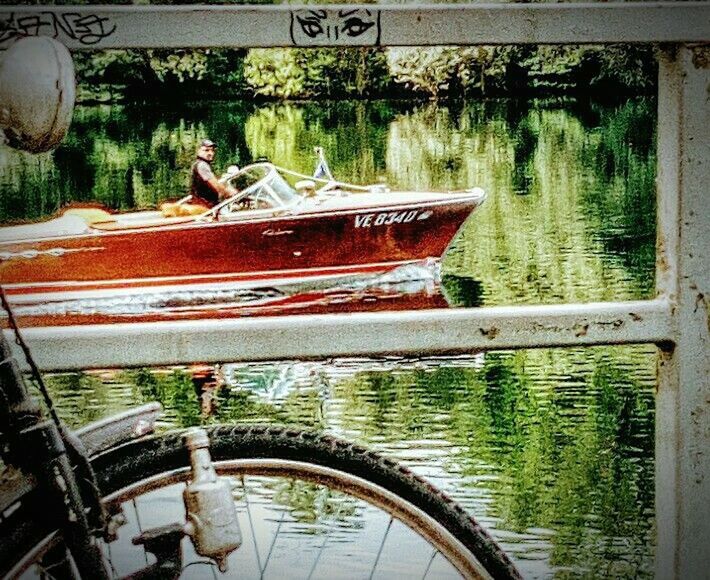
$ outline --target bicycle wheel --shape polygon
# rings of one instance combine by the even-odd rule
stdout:
[[[227,578],[232,574],[244,578],[427,578],[472,577],[519,578],[510,561],[483,529],[454,502],[406,468],[361,447],[330,437],[270,426],[219,426],[208,428],[212,458],[219,473],[231,478],[244,541],[241,547],[229,556]],[[130,542],[142,530],[185,520],[181,494],[189,474],[189,457],[179,432],[133,442],[101,454],[92,460],[104,500],[115,508],[120,505],[127,519],[116,540],[103,549],[111,569],[117,577],[133,573],[148,563],[150,557]],[[184,540],[184,577],[220,577],[220,573],[195,554],[188,540]],[[35,549],[30,558],[43,564],[39,555],[47,551]],[[18,569],[31,571],[26,559]],[[46,529],[33,536],[48,537]]]

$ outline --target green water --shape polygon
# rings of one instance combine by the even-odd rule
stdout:
[[[258,106],[247,103],[189,106],[176,110],[117,107],[79,107],[67,142],[54,153],[32,158],[0,147],[0,215],[4,222],[41,218],[71,201],[99,201],[114,208],[145,207],[183,195],[196,142],[207,136],[220,143],[215,168],[263,157],[304,173],[314,168],[313,146],[323,145],[335,177],[356,182],[386,181],[393,188],[440,189],[482,186],[490,196],[460,234],[443,261],[443,272],[460,280],[447,296],[453,304],[525,304],[649,298],[653,293],[654,251],[655,103],[643,100],[611,105],[567,101],[530,103],[511,101],[440,105],[429,103],[346,103]],[[49,383],[65,418],[75,426],[146,400],[160,400],[166,408],[166,427],[229,421],[265,421],[308,426],[364,443],[398,458],[435,481],[465,505],[494,534],[527,577],[635,577],[653,574],[655,352],[651,346],[506,352],[448,359],[339,361],[222,366],[217,386],[204,391],[184,368],[81,373],[51,377]]]
[[[489,193],[488,201],[463,232],[445,261],[445,271],[481,281],[485,304],[611,300],[652,295],[655,236],[654,174],[655,103],[644,100],[612,106],[572,103],[479,102],[447,106],[387,102],[254,106],[246,103],[188,106],[179,111],[120,107],[79,107],[68,139],[56,152],[34,157],[0,147],[0,221],[34,220],[52,214],[71,201],[97,201],[116,209],[154,206],[164,199],[184,196],[196,144],[207,135],[220,144],[215,162],[218,173],[230,163],[243,164],[260,157],[307,174],[314,168],[313,146],[323,145],[335,177],[357,183],[385,181],[393,188],[450,189],[481,186]]]

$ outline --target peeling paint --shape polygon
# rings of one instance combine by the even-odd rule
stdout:
[[[692,60],[693,64],[696,69],[705,69],[710,68],[710,46],[706,45],[694,47],[692,51],[693,53]]]
[[[579,337],[586,336],[588,332],[589,326],[588,322],[583,324],[579,323],[581,324],[576,324],[573,328],[576,337]]]
[[[694,440],[701,442],[700,446],[695,445],[690,453],[693,464],[693,469],[695,476],[695,481],[698,485],[703,482],[705,475],[704,469],[705,465],[705,456],[706,450],[702,443],[710,438],[710,422],[707,417],[707,410],[710,405],[710,400],[706,397],[703,405],[696,406],[691,412],[691,422],[694,433]]]
[[[597,325],[601,327],[605,327],[610,326],[615,329],[621,328],[624,324],[624,321],[620,319],[615,319],[617,320],[609,321],[599,321],[595,323]]]
[[[500,332],[499,328],[495,326],[493,326],[487,329],[481,327],[479,330],[480,330],[481,334],[491,340],[497,337]]]
[[[657,247],[657,252],[658,256],[657,263],[657,269],[661,272],[665,273],[669,271],[670,267],[665,255],[664,243],[660,242]]]

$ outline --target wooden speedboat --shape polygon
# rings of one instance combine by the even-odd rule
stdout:
[[[393,192],[382,186],[354,186],[327,179],[308,178],[265,162],[256,163],[222,177],[239,192],[231,198],[198,215],[166,217],[159,210],[114,214],[103,211],[78,212],[69,210],[57,218],[41,223],[0,228],[0,280],[9,296],[23,295],[23,302],[62,298],[100,297],[110,293],[131,293],[158,286],[165,288],[259,286],[309,279],[347,276],[358,273],[376,273],[429,257],[440,257],[467,217],[484,201],[485,193],[479,188],[458,192]]]

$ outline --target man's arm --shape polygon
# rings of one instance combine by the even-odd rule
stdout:
[[[212,170],[210,165],[206,162],[203,161],[198,164],[197,169],[199,175],[209,186],[213,191],[217,193],[218,200],[222,201],[238,193],[235,189],[228,185],[220,182],[216,177]]]
[[[217,178],[213,176],[213,177],[207,180],[207,182],[212,189],[218,194],[218,199],[222,201],[229,198],[238,193],[236,189],[226,184],[219,182]]]

